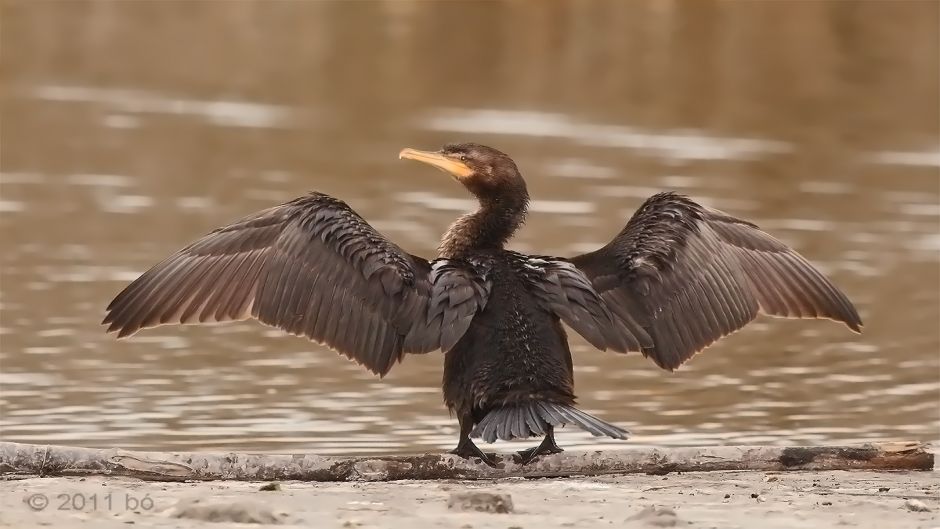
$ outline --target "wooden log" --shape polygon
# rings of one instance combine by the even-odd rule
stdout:
[[[678,447],[608,451],[568,452],[540,458],[523,466],[515,454],[496,454],[497,468],[490,468],[477,459],[470,461],[448,454],[365,456],[271,455],[199,452],[186,453],[146,452],[0,442],[0,477],[99,475],[123,476],[160,481],[205,480],[263,481],[274,480],[327,481],[370,481],[462,479],[490,479],[512,477],[555,477],[634,473],[665,474],[671,472],[689,472],[742,470],[765,471],[816,470],[933,470],[935,456],[920,442],[904,442],[842,446],[784,447],[721,446],[693,448]]]

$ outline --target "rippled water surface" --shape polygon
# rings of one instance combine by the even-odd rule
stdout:
[[[152,449],[228,449],[351,453],[435,450],[453,447],[458,430],[440,402],[441,354],[410,357],[381,381],[325,348],[250,322],[207,327],[162,327],[119,342],[97,325],[112,295],[152,264],[215,226],[314,189],[343,198],[375,226],[410,252],[433,257],[439,235],[456,215],[474,206],[464,190],[440,173],[395,159],[401,146],[430,148],[459,139],[491,144],[515,156],[534,196],[529,223],[512,244],[518,250],[563,255],[594,249],[614,235],[645,197],[660,190],[672,189],[761,225],[817,263],[857,304],[867,327],[860,337],[831,322],[761,320],[710,348],[675,373],[664,373],[640,356],[598,352],[573,335],[577,390],[582,407],[635,432],[631,444],[810,443],[878,439],[936,439],[940,391],[940,273],[940,132],[938,128],[938,4],[934,2],[547,2],[534,9],[528,4],[401,2],[3,2],[0,200],[2,235],[0,311],[0,423],[3,440]],[[565,431],[559,441],[567,446],[624,446]]]

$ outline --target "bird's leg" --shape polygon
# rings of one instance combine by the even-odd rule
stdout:
[[[545,436],[539,446],[518,452],[522,459],[521,464],[524,465],[528,464],[540,455],[548,455],[563,452],[563,449],[557,446],[554,437],[554,427],[549,425]]]
[[[475,457],[479,458],[486,464],[491,467],[496,467],[496,462],[476,446],[470,438],[469,435],[473,427],[473,421],[472,416],[468,416],[459,418],[460,430],[460,435],[457,447],[449,452],[450,453],[468,459]]]

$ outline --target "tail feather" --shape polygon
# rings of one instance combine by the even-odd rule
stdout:
[[[526,422],[530,432],[540,436],[544,435],[547,433],[544,427],[543,421],[541,421],[537,412],[530,406],[525,408],[524,412],[526,415]]]
[[[575,416],[575,421],[594,435],[597,436],[607,436],[615,438],[625,438],[627,435],[625,431],[615,426],[605,422],[593,416],[575,408],[570,408],[566,411],[570,414]],[[588,424],[592,425],[594,429],[588,428]]]
[[[527,410],[518,407],[514,412],[514,419],[511,431],[514,437],[519,438],[525,436],[529,433],[526,420]]]
[[[564,423],[565,421],[559,410],[547,403],[539,402],[535,403],[544,421],[548,424],[554,425]]]
[[[503,439],[512,438],[511,429],[511,425],[513,421],[513,416],[516,409],[511,408],[507,410],[506,418],[498,423],[496,430],[497,432],[497,437]]]
[[[616,439],[628,439],[629,432],[573,407],[555,403],[540,401],[534,401],[517,405],[507,406],[492,410],[475,426],[470,435],[475,438],[480,437],[490,444],[498,439],[505,440],[545,435],[550,427],[563,426],[567,424],[573,424],[596,436],[606,436]]]
[[[494,419],[488,422],[482,422],[477,425],[471,434],[479,430],[477,436],[481,436],[485,439],[497,439],[497,426],[502,421]],[[501,414],[500,420],[504,420],[506,418]]]

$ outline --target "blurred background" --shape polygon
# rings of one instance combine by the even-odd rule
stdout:
[[[153,449],[296,451],[327,453],[408,452],[453,448],[458,428],[441,403],[441,354],[409,357],[382,381],[322,346],[249,322],[208,327],[161,327],[119,343],[98,324],[111,297],[149,266],[216,226],[315,189],[341,198],[407,251],[430,258],[451,219],[475,205],[463,189],[441,173],[396,158],[402,146],[432,149],[450,141],[477,141],[505,150],[518,161],[534,198],[529,222],[512,245],[517,250],[565,256],[596,248],[612,238],[646,196],[671,189],[761,225],[818,264],[855,301],[867,326],[860,337],[831,322],[761,319],[698,356],[674,374],[661,371],[639,354],[623,356],[595,351],[576,335],[571,337],[581,407],[636,433],[626,445],[568,431],[558,437],[563,447],[822,443],[882,439],[937,440],[940,426],[940,123],[940,3],[932,1],[682,2],[673,0],[569,2],[295,1],[3,1],[0,18],[2,60],[0,201],[2,236],[0,315],[0,425],[4,441]]]

